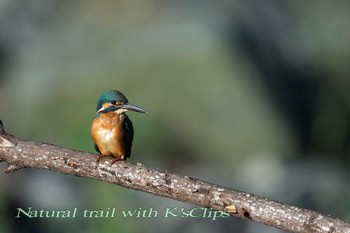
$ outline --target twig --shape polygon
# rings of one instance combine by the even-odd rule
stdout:
[[[326,232],[331,233],[350,232],[350,224],[341,220],[332,218],[313,211],[284,204],[251,194],[223,187],[186,176],[172,174],[162,171],[148,168],[140,164],[131,164],[127,162],[118,162],[111,166],[111,159],[105,159],[98,164],[96,162],[96,155],[89,153],[68,149],[51,144],[29,141],[23,141],[6,133],[0,119],[0,162],[5,161],[8,165],[5,171],[7,173],[12,173],[22,168],[40,168],[93,179],[116,184],[125,187],[180,201],[227,212],[234,216],[245,218],[267,225],[282,229],[287,231],[308,233],[311,232]]]

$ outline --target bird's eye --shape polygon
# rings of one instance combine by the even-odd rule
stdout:
[[[114,104],[115,106],[116,102],[115,100],[111,100],[110,102],[113,106]]]

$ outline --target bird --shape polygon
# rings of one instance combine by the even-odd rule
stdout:
[[[147,113],[145,110],[133,104],[129,103],[128,99],[120,91],[114,90],[108,90],[101,95],[98,100],[95,117],[93,118],[90,130],[95,149],[100,154],[96,162],[98,163],[103,157],[108,156],[115,157],[111,164],[113,165],[116,161],[125,160],[131,155],[131,151],[134,134],[134,130],[133,125],[129,117],[125,114],[128,110],[140,113]]]

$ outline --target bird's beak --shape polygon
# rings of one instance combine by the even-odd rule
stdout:
[[[124,109],[132,111],[142,113],[146,113],[147,115],[147,112],[143,109],[137,106],[130,103],[126,103],[126,104],[119,106],[119,109]]]

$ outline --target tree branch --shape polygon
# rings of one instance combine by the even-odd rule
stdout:
[[[337,219],[332,218],[313,211],[284,204],[251,194],[223,187],[186,176],[172,174],[162,171],[145,167],[140,164],[131,164],[127,162],[118,162],[111,166],[111,159],[105,159],[98,164],[96,162],[96,154],[89,153],[68,149],[54,145],[30,141],[23,141],[13,136],[6,133],[0,119],[0,162],[5,161],[8,165],[4,173],[12,173],[22,168],[40,168],[93,179],[111,183],[160,196],[205,207],[227,212],[234,216],[245,218],[267,225],[282,229],[287,231],[308,233],[311,232],[327,232],[331,233],[350,232],[350,224]]]

